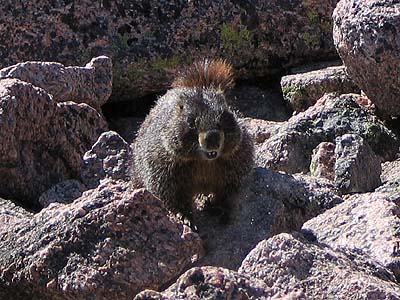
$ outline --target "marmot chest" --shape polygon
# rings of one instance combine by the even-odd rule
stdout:
[[[213,192],[217,190],[222,186],[223,186],[225,174],[224,169],[222,165],[216,161],[202,161],[194,164],[192,171],[192,180],[193,188],[195,191],[200,193]]]

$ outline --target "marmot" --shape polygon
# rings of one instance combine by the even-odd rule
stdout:
[[[244,177],[252,170],[254,155],[254,149],[252,141],[247,131],[240,123],[235,113],[229,106],[225,97],[225,91],[233,86],[233,70],[230,64],[221,59],[211,60],[206,59],[194,64],[175,79],[170,90],[158,100],[142,124],[132,145],[133,153],[133,181],[138,185],[143,186],[162,200],[171,211],[178,213],[190,220],[194,198],[197,194],[213,194],[213,206],[220,210],[222,223],[228,221],[234,194],[239,190]]]

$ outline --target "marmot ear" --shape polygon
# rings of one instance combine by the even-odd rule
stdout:
[[[185,70],[176,78],[172,84],[174,88],[178,87],[195,88],[214,88],[223,92],[227,90],[232,88],[234,84],[234,74],[232,65],[225,60],[221,59],[216,59],[212,60],[208,59],[203,60],[195,63],[190,67],[186,70]]]

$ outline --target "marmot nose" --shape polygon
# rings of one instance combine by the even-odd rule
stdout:
[[[221,141],[221,131],[217,130],[210,130],[206,132],[205,139],[205,145],[207,149],[217,149],[220,147]]]

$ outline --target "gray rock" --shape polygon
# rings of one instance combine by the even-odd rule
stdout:
[[[382,170],[381,177],[382,183],[389,183],[397,180],[399,176],[400,170],[400,159],[396,159],[398,160],[384,162],[382,165]]]
[[[289,119],[287,122],[283,123],[279,130],[260,146],[256,148],[256,165],[282,171],[289,173],[307,172],[309,168],[311,160],[312,152],[321,142],[334,142],[336,138],[345,134],[357,134],[362,137],[365,141],[372,149],[375,154],[381,157],[383,161],[393,159],[398,151],[399,146],[399,142],[394,133],[384,126],[368,108],[359,105],[357,102],[361,96],[354,94],[339,95],[332,94],[328,94],[323,97],[313,106]]]
[[[369,193],[367,194],[352,195],[343,203],[310,220],[303,225],[303,231],[315,236],[318,242],[325,244],[333,248],[348,248],[354,250],[360,251],[393,271],[398,279],[400,275],[400,258],[399,243],[400,211],[398,204],[400,200],[400,196],[397,197],[397,201],[393,201],[389,194],[385,193]]]
[[[162,293],[149,290],[144,291],[137,295],[133,300],[184,300],[189,299],[193,300],[214,299],[238,300],[242,299],[251,300],[266,300],[271,298],[271,296],[279,297],[279,291],[271,289],[263,282],[245,275],[241,275],[234,271],[222,268],[208,266],[200,268],[192,268],[182,275],[175,283]]]
[[[129,191],[121,182],[103,181],[101,185],[95,189],[84,192],[82,196],[70,204],[53,204],[34,215],[22,216],[10,226],[9,212],[0,218],[0,230],[0,299],[58,300],[71,299],[94,300],[116,299],[127,300],[145,288],[157,289],[171,280],[202,255],[202,243],[197,234],[192,232],[188,227],[175,222],[168,214],[161,201],[144,190]],[[17,213],[13,214],[14,221]]]
[[[32,217],[32,213],[30,213],[21,207],[21,206],[10,201],[7,201],[1,198],[0,199],[0,231],[8,230],[8,229],[12,227],[17,223],[24,219],[26,219]]]
[[[33,206],[37,205],[37,200],[40,194],[59,182],[72,178],[76,178],[80,171],[81,159],[83,155],[91,146],[102,132],[106,130],[107,126],[105,121],[97,111],[85,104],[78,104],[71,102],[56,103],[49,94],[43,90],[28,83],[15,79],[2,79],[0,85],[0,195],[6,198],[22,200],[26,205]]]
[[[77,180],[71,179],[72,180],[67,180],[59,183],[55,185],[48,190],[41,194],[38,201],[41,207],[46,207],[53,203],[70,203],[81,196],[83,192],[87,190],[87,187]]]
[[[348,76],[345,71],[345,66],[332,66],[322,69],[289,75],[282,77],[281,82],[281,86],[284,99],[289,103],[293,110],[298,112],[303,111],[314,104],[326,93],[336,92],[340,94],[355,93],[360,93],[360,90]]]
[[[334,181],[335,175],[335,170],[334,170],[336,159],[335,153],[335,149],[336,145],[330,142],[321,142],[313,151],[310,167],[310,172],[312,176],[324,178]]]
[[[400,195],[400,180],[399,176],[400,172],[400,160],[398,159],[394,161],[389,161],[382,164],[382,172],[381,177],[382,185],[376,189],[376,191],[389,193],[393,198],[393,199],[397,199]]]
[[[381,165],[381,159],[373,153],[369,145],[365,143],[364,139],[355,134],[346,134],[335,139],[336,144],[328,142],[324,142],[320,144],[314,149],[310,167],[310,171],[313,176],[325,178],[333,181],[342,194],[372,191],[381,184],[380,174],[382,170]]]
[[[272,289],[283,290],[288,293],[292,292],[303,293],[302,299],[400,299],[400,288],[395,282],[393,273],[373,261],[354,253],[339,252],[317,244],[309,243],[300,236],[287,234],[280,234],[267,240],[260,242],[248,255],[238,270],[239,274],[262,280]]]
[[[340,0],[333,14],[334,21],[333,34],[336,48],[346,67],[349,75],[366,94],[380,111],[390,116],[400,116],[400,86],[399,82],[400,72],[398,67],[400,63],[400,3],[396,0],[367,0],[363,1],[353,0]]]
[[[335,152],[336,160],[334,168],[335,172],[335,183],[342,193],[355,193],[372,191],[381,184],[380,176],[382,171],[380,158],[375,155],[369,145],[360,136],[353,134],[346,134],[336,139],[336,145]]]
[[[12,0],[3,0],[0,10],[0,23],[5,25],[0,28],[0,41],[8,41],[0,46],[0,61],[4,67],[18,62],[30,60],[41,61],[56,61],[69,65],[82,64],[93,56],[107,55],[114,60],[113,101],[129,100],[151,93],[157,93],[167,88],[177,68],[201,57],[224,57],[232,61],[240,78],[247,78],[274,74],[290,66],[297,65],[304,61],[319,60],[337,56],[332,39],[332,13],[337,1],[318,0],[312,2],[305,0],[295,2],[291,1],[266,0],[258,1],[218,1],[212,0],[200,1],[155,1],[133,2],[121,0],[113,1],[99,1],[83,0],[74,2],[41,0],[31,2],[17,3]]]
[[[83,183],[89,188],[95,188],[105,178],[117,180],[129,181],[130,177],[129,173],[130,167],[130,147],[120,135],[113,131],[108,131],[101,134],[97,141],[94,144],[89,151],[87,151],[83,157],[82,165],[80,173],[80,177]]]
[[[111,59],[105,56],[101,56],[92,59],[85,67],[66,67],[60,63],[50,62],[33,62],[31,61],[17,64],[0,70],[0,79],[9,78],[14,78],[31,83],[35,86],[40,87],[53,96],[53,99],[58,102],[72,101],[78,103],[85,103],[98,110],[107,101],[111,94],[112,86],[112,66]]]

